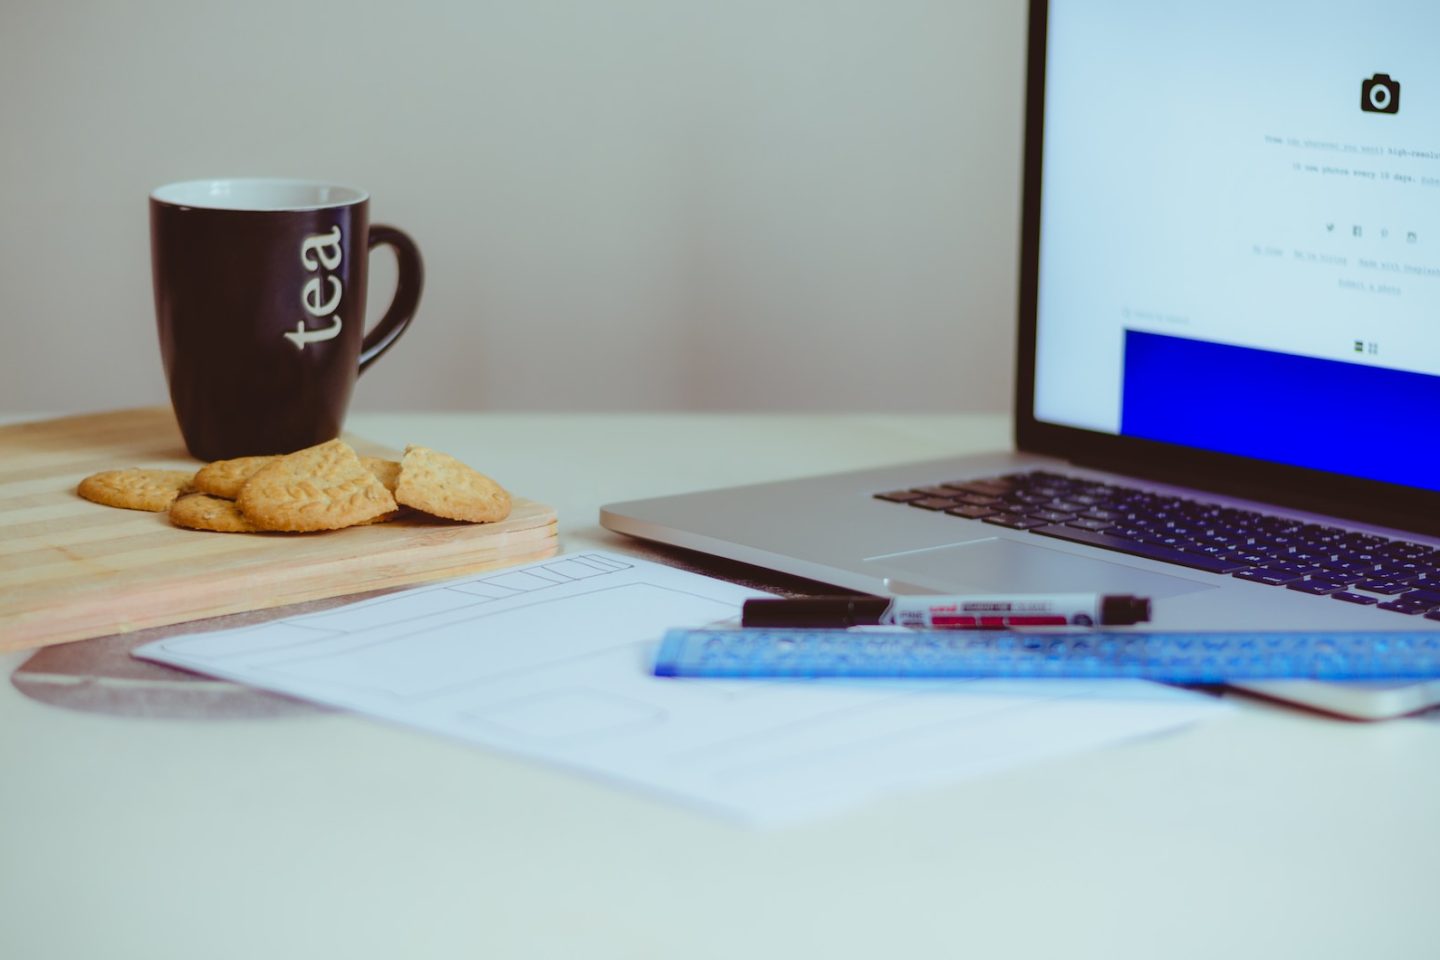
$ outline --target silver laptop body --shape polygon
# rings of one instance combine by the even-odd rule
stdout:
[[[1038,470],[1297,521],[1440,550],[1440,323],[1440,67],[1423,40],[1440,34],[1440,7],[1414,0],[1390,0],[1365,8],[1291,0],[1263,5],[1230,0],[1179,9],[1145,0],[1032,0],[1016,414],[1016,451],[607,505],[600,520],[608,529],[869,593],[1118,592],[1152,597],[1154,629],[1440,630],[1440,620],[1383,608],[1393,594],[1363,604],[1109,550],[1037,532],[876,496]],[[1296,681],[1245,685],[1254,692],[1358,718],[1392,716],[1440,703],[1440,683],[1325,684]]]

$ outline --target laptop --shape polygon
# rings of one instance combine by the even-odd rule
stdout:
[[[1440,630],[1440,111],[1440,66],[1431,40],[1440,34],[1440,6],[1429,0],[1385,0],[1361,7],[1332,0],[1214,0],[1205,4],[1158,4],[1150,0],[1034,0],[1030,17],[1014,450],[895,467],[607,505],[600,522],[612,530],[873,594],[1086,591],[1140,594],[1155,601],[1151,628],[1169,630]],[[1440,703],[1440,683],[1345,684],[1286,681],[1243,685],[1258,693],[1357,718],[1389,717]]]

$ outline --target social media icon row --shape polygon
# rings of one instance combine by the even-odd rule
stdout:
[[[1351,235],[1356,238],[1362,238],[1366,235],[1364,225],[1355,224],[1350,227]],[[1403,235],[1406,242],[1412,244],[1417,244],[1419,240],[1418,231],[1405,231]],[[1379,239],[1386,240],[1390,238],[1392,231],[1387,227],[1383,227],[1378,230]],[[1326,232],[1333,234],[1336,230],[1336,222],[1330,221],[1325,224]]]

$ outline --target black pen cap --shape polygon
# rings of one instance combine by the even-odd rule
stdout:
[[[1101,625],[1131,625],[1142,622],[1148,622],[1151,617],[1151,602],[1149,598],[1130,595],[1106,595],[1101,598]]]
[[[753,599],[744,601],[741,625],[748,627],[839,628],[859,625],[877,624],[891,602],[889,598],[857,596],[853,597],[820,597],[785,599]]]

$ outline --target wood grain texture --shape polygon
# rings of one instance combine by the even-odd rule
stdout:
[[[551,556],[558,548],[556,516],[553,508],[517,497],[508,519],[483,526],[419,518],[316,534],[217,534],[176,528],[165,515],[110,508],[81,499],[74,491],[80,480],[96,471],[138,466],[196,470],[201,465],[186,453],[171,411],[154,407],[0,427],[0,650],[23,649],[202,618],[451,577]],[[396,458],[396,452],[358,438],[346,437],[360,454]]]

